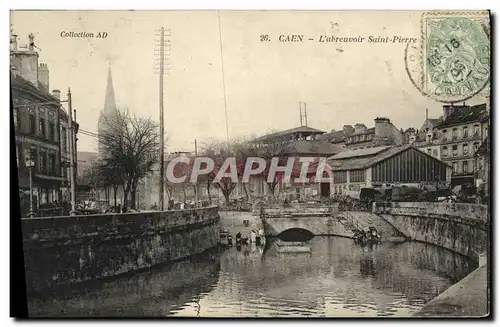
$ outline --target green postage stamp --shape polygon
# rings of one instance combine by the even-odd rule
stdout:
[[[489,84],[490,78],[490,15],[489,11],[467,12],[441,12],[437,11],[422,14],[422,91],[426,94],[442,101],[457,102],[467,99],[480,92]]]

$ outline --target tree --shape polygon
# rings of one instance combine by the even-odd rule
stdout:
[[[103,150],[104,156],[102,160],[101,170],[107,174],[113,176],[112,180],[118,179],[123,189],[123,203],[127,201],[129,194],[131,195],[130,207],[135,209],[136,201],[136,193],[139,180],[149,174],[159,159],[159,141],[158,124],[154,122],[151,118],[143,118],[129,115],[128,111],[119,111],[114,115],[105,118],[106,129],[99,138],[100,146]]]
[[[236,161],[236,167],[237,171],[236,173],[238,177],[242,175],[244,167],[244,163],[241,159],[236,157],[235,146],[235,142],[224,142],[210,141],[205,143],[202,150],[203,156],[210,158],[214,161],[214,168],[208,175],[204,177],[204,180],[207,184],[207,191],[210,195],[210,184],[214,183],[217,188],[221,191],[225,199],[226,206],[230,205],[230,195],[237,185],[235,181],[229,177],[222,177],[219,182],[214,182],[217,175],[228,158],[235,157]],[[224,172],[230,172],[231,167],[229,166]]]

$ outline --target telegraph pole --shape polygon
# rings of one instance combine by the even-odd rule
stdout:
[[[167,29],[167,35],[165,35],[165,29],[161,26],[159,37],[160,35],[159,44],[159,53],[154,53],[158,55],[159,62],[158,63],[159,67],[154,67],[159,69],[157,73],[159,73],[159,110],[160,132],[160,170],[159,193],[159,207],[160,211],[164,210],[164,162],[165,155],[164,153],[165,149],[164,138],[164,96],[163,92],[164,88],[164,75],[168,73],[169,66],[168,59],[166,62],[165,57],[170,57],[170,39],[165,40],[165,36],[170,37],[170,31],[171,30]]]
[[[305,102],[299,102],[300,120],[300,125],[302,126],[306,126],[307,128],[307,103]]]
[[[72,106],[72,101],[70,88],[68,88],[68,92],[67,96],[68,100],[68,111],[69,117],[68,121],[70,138],[69,142],[70,162],[70,188],[71,204],[71,208],[70,215],[76,215],[76,205],[75,182],[75,158],[74,153],[75,149],[74,148],[75,144],[74,140]]]
[[[196,179],[195,184],[195,191],[196,207],[200,206],[199,205],[199,192],[198,183]],[[194,142],[195,148],[195,159],[197,156],[197,141],[195,138]]]
[[[160,128],[160,182],[159,203],[160,211],[164,211],[164,120],[163,93],[164,61],[164,29],[162,26],[161,30],[160,49],[160,69],[159,86],[159,90]]]

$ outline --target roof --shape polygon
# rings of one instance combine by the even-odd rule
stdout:
[[[344,137],[344,131],[341,130],[337,131],[336,131],[323,134],[317,137],[318,140],[323,140],[328,141],[332,143],[336,143],[343,142],[345,138]]]
[[[257,138],[253,140],[253,142],[264,141],[270,139],[277,138],[288,135],[300,133],[309,134],[323,134],[326,132],[317,129],[306,126],[301,126],[299,127],[298,127],[278,132],[265,135]]]
[[[372,156],[385,150],[389,148],[391,146],[384,146],[380,147],[376,147],[361,149],[344,151],[333,156],[328,159],[335,160],[346,159],[350,158],[359,157]]]
[[[469,106],[456,106],[449,116],[440,124],[436,127],[442,128],[447,126],[466,123],[480,120],[487,119],[488,115],[486,107],[486,104],[479,104],[481,105]]]
[[[442,118],[429,118],[428,120],[431,124],[436,125],[442,122]]]
[[[283,152],[286,154],[312,154],[317,155],[330,156],[338,153],[344,150],[341,146],[334,144],[329,143],[325,141],[313,140],[300,140],[291,142],[290,146]]]
[[[19,73],[15,73],[11,71],[10,75],[11,77],[11,86],[16,89],[18,89],[29,93],[33,93],[38,96],[46,99],[50,101],[58,102],[59,100],[52,95],[48,92],[42,89],[40,89],[32,83],[23,77]]]
[[[401,146],[386,147],[380,151],[370,156],[360,157],[359,156],[349,157],[339,160],[334,160],[330,158],[330,162],[333,169],[333,171],[341,171],[361,169],[365,169],[411,148],[417,151],[438,161],[442,162],[442,164],[447,165],[447,164],[415,148],[410,145],[403,145]]]

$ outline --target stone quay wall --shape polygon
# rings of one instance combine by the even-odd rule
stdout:
[[[409,239],[429,243],[443,247],[463,255],[478,263],[481,254],[488,251],[489,241],[490,212],[488,206],[483,205],[459,203],[436,203],[393,202],[389,203],[374,203],[373,212],[381,216]]]
[[[40,292],[57,286],[83,282],[113,276],[138,270],[201,253],[219,244],[220,219],[217,206],[198,209],[154,212],[39,218],[30,218],[22,219],[23,243],[26,279],[28,292]]]

